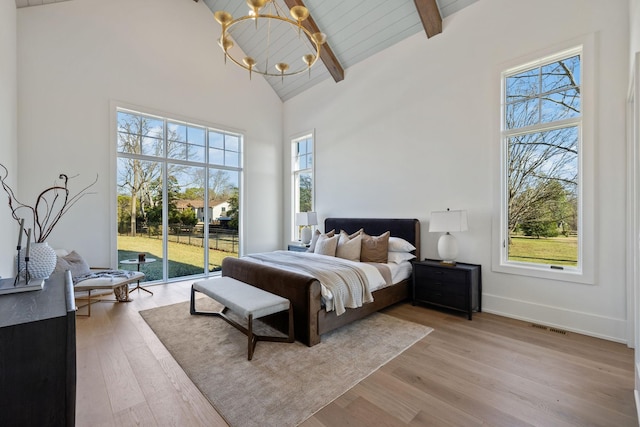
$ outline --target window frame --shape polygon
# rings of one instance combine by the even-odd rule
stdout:
[[[244,131],[201,121],[122,102],[110,100],[111,122],[110,130],[112,145],[111,150],[111,169],[113,176],[110,182],[111,203],[113,203],[110,225],[111,229],[111,247],[114,248],[111,255],[111,265],[118,265],[117,194],[117,181],[118,159],[123,158],[131,158],[146,161],[155,161],[161,163],[163,182],[162,196],[163,200],[163,229],[167,229],[166,205],[167,201],[167,190],[165,180],[168,169],[171,165],[179,165],[203,167],[212,170],[227,170],[238,174],[239,197],[238,256],[242,256],[242,249],[244,245],[243,227],[244,173],[244,149],[246,137]],[[158,136],[162,145],[162,154],[156,155],[124,153],[119,150],[118,143],[118,116],[120,112],[137,115],[164,122],[163,134]],[[168,138],[167,132],[169,123],[204,129],[205,158],[201,161],[175,158],[167,152]],[[230,165],[210,162],[207,146],[211,130],[225,136],[232,136],[238,139],[238,153],[237,165]],[[168,277],[168,270],[163,264],[163,275],[162,282],[167,282],[183,280],[188,276],[172,278]],[[168,260],[167,236],[163,234],[163,259]],[[206,268],[202,275],[196,275],[206,277],[219,275],[219,272],[210,272]],[[209,259],[209,252],[204,250],[204,262],[206,266]],[[205,212],[205,223],[208,219],[208,208]],[[205,189],[205,197],[208,198],[208,185]]]
[[[295,135],[290,138],[290,143],[291,191],[291,207],[290,211],[291,217],[291,222],[290,233],[292,241],[298,241],[300,237],[299,228],[295,223],[296,214],[299,210],[298,184],[300,175],[307,173],[311,175],[311,211],[315,211],[315,190],[316,186],[315,177],[315,170],[316,160],[315,156],[316,148],[316,144],[315,129],[309,131],[300,133]],[[311,152],[312,162],[310,168],[300,169],[296,169],[296,161],[297,155],[296,144],[304,140],[310,139],[312,143],[312,148]]]
[[[492,271],[511,274],[554,280],[587,284],[593,284],[595,276],[595,227],[596,207],[594,202],[595,186],[594,148],[595,98],[594,82],[595,78],[595,50],[594,35],[588,35],[502,64],[496,72],[499,84],[495,91],[499,94],[497,126],[496,145],[497,149],[494,157],[498,163],[494,187],[494,208],[492,240]],[[558,269],[546,264],[537,264],[508,260],[507,242],[508,236],[508,150],[507,143],[508,137],[517,133],[549,130],[561,126],[577,124],[580,139],[578,155],[578,267]],[[520,128],[516,131],[505,129],[505,88],[506,76],[574,55],[577,53],[581,56],[581,106],[582,116],[578,121],[574,118]]]

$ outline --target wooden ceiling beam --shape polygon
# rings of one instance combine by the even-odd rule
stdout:
[[[428,38],[430,38],[442,32],[442,19],[437,5],[436,0],[414,0],[415,5],[419,15]]]
[[[344,78],[344,71],[338,60],[332,51],[327,41],[322,46],[320,52],[320,58],[336,82],[342,81]],[[320,30],[310,14],[309,16],[302,24],[306,29],[312,33],[320,32]],[[305,6],[302,0],[283,0],[289,9],[295,6]]]

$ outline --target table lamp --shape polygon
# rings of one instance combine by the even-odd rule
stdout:
[[[306,245],[310,243],[312,235],[312,231],[310,226],[317,225],[317,212],[300,212],[296,214],[296,226],[302,226],[301,233],[301,242]]]
[[[442,232],[446,233],[439,238],[437,247],[439,256],[442,260],[442,264],[454,265],[459,252],[458,245],[456,238],[449,233],[453,232],[468,231],[467,210],[451,210],[447,209],[446,211],[435,211],[431,212],[429,227],[429,232]]]

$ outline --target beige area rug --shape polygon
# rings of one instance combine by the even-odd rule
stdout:
[[[247,337],[220,318],[204,316],[190,316],[188,302],[184,302],[139,312],[189,377],[231,426],[296,426],[348,390],[370,374],[431,332],[431,328],[378,313],[324,335],[321,343],[313,347],[308,347],[298,342],[291,343],[258,342],[251,362],[247,360]],[[198,310],[207,309],[219,310],[220,306],[209,298],[197,299]]]

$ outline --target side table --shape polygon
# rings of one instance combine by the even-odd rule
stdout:
[[[413,289],[412,296],[413,306],[417,302],[430,304],[465,312],[471,321],[473,310],[481,311],[482,284],[481,279],[481,266],[476,264],[458,263],[454,265],[446,265],[436,260],[426,260],[413,262]]]
[[[135,259],[131,259],[121,260],[119,264],[130,265],[137,265],[137,270],[139,273],[141,264],[147,264],[155,262],[157,260],[154,258],[146,258],[143,260]],[[136,287],[130,290],[131,291],[138,289],[139,290],[141,289],[153,295],[153,292],[141,286],[140,285],[140,280],[138,280]]]
[[[289,243],[287,249],[288,251],[303,252],[307,252],[308,248],[308,246],[303,245],[299,243]]]

